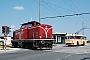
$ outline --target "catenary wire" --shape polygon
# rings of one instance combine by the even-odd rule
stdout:
[[[63,1],[73,10],[76,14],[76,11],[64,0]]]
[[[62,14],[59,12],[47,3],[46,2],[42,0],[42,2],[54,11],[59,14]]]
[[[76,7],[79,12],[81,13],[82,12],[80,10],[75,4],[72,0],[70,0],[72,4]],[[84,18],[86,20],[90,20],[89,18],[88,18],[84,15],[82,16],[84,17],[80,16],[80,17]],[[86,13],[82,13],[82,14],[88,14]]]
[[[59,14],[55,11],[54,11],[51,9],[42,4],[41,5],[50,11],[56,14]],[[34,0],[35,2],[40,3],[38,1]],[[42,1],[43,1],[44,0],[42,0]]]

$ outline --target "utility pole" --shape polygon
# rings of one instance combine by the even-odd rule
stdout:
[[[82,21],[82,26],[83,32],[82,30],[82,35],[84,35],[84,21]]]
[[[40,22],[40,4],[41,0],[39,0],[39,24]]]

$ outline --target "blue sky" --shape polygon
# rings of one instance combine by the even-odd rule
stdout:
[[[32,17],[32,20],[39,21],[38,18],[38,1],[40,0],[0,0],[0,26],[6,25],[9,26],[15,26],[15,30],[18,29],[19,29],[20,25],[21,24],[25,22],[30,21]],[[41,3],[41,16],[39,17],[43,18],[41,17],[57,16],[60,16],[79,13],[86,13],[90,12],[90,0],[42,0]],[[72,16],[60,18],[58,17],[59,18],[54,18],[42,19],[41,18],[41,23],[48,24],[52,25],[53,27],[53,32],[56,33],[54,32],[65,33],[74,33],[82,28],[82,21],[84,21],[84,26],[88,28],[90,28],[90,14],[86,14],[88,15],[74,16]],[[89,40],[90,38],[90,29],[86,29],[85,28],[84,33],[87,37]],[[4,34],[0,33],[1,36]],[[82,34],[82,30],[80,33]],[[1,32],[1,28],[0,30]],[[10,34],[11,36],[11,33]]]

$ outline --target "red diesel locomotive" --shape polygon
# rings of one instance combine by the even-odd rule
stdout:
[[[14,31],[13,34],[13,40],[10,42],[12,42],[12,46],[14,47],[18,47],[31,48],[35,49],[40,48],[40,49],[43,48],[47,48],[51,49],[52,48],[53,40],[55,39],[52,39],[52,26],[47,24],[39,24],[41,23],[34,21],[30,21],[32,22],[29,22],[21,24],[21,25],[20,29]]]

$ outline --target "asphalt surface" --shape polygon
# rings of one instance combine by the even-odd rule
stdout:
[[[27,49],[17,48],[13,48],[10,50],[5,50],[7,51],[3,50],[5,51],[1,50],[0,51],[0,60],[90,60],[90,43],[89,45],[83,46],[74,46],[68,47],[64,45],[59,45],[53,46],[55,47],[51,50],[41,49],[43,50],[33,50]]]

